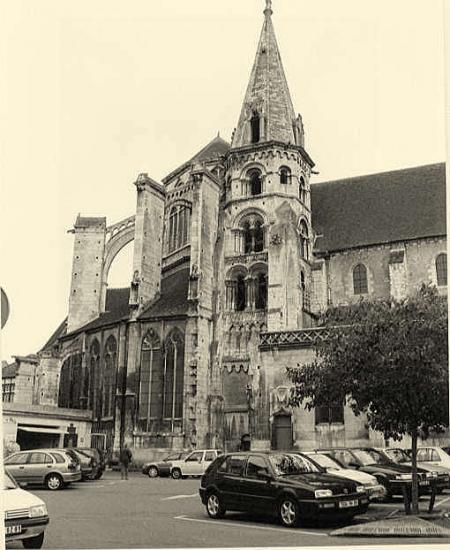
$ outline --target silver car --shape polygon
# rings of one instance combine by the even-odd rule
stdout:
[[[59,449],[38,449],[16,452],[9,456],[4,460],[5,469],[10,473],[19,485],[37,485],[44,486],[50,490],[57,490],[72,482],[81,480],[81,471],[80,464],[70,452]]]

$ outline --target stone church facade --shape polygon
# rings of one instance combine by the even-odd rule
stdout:
[[[112,450],[127,442],[139,460],[166,450],[211,447],[234,449],[250,443],[253,448],[314,448],[323,445],[361,445],[384,442],[379,435],[370,432],[363,418],[356,418],[348,408],[308,411],[288,407],[289,389],[285,367],[309,361],[323,332],[316,326],[318,313],[329,306],[391,296],[401,298],[415,291],[422,282],[432,282],[445,295],[447,291],[445,188],[445,165],[437,164],[324,183],[310,183],[315,164],[307,153],[302,118],[294,111],[278,48],[268,1],[257,53],[237,126],[229,144],[218,136],[187,162],[158,182],[143,173],[136,178],[136,214],[110,226],[104,218],[78,217],[73,228],[74,250],[68,316],[39,353],[40,366],[54,390],[54,401],[59,407],[92,411],[92,434],[100,434]],[[134,251],[129,288],[108,289],[108,270],[119,251],[133,240]]]

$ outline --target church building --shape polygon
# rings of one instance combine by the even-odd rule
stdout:
[[[381,434],[372,433],[363,417],[355,417],[348,407],[308,410],[289,408],[289,384],[285,368],[312,360],[315,344],[324,336],[317,324],[318,314],[329,306],[392,296],[401,298],[416,291],[422,282],[430,282],[447,295],[445,164],[436,164],[313,184],[314,162],[308,153],[302,118],[293,107],[274,31],[270,0],[266,0],[261,36],[239,118],[230,143],[218,136],[159,183],[143,172],[135,179],[136,213],[112,225],[106,219],[78,216],[72,230],[74,242],[72,275],[67,317],[37,356],[58,408],[86,410],[91,422],[92,441],[101,437],[108,448],[117,450],[126,441],[136,460],[145,460],[168,450],[200,448],[309,449],[322,446],[384,444]],[[108,288],[109,268],[121,249],[133,240],[134,249],[129,288]]]

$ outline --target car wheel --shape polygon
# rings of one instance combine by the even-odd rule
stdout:
[[[180,479],[182,477],[181,470],[177,468],[173,470],[172,469],[171,475],[173,479]]]
[[[50,474],[46,477],[45,481],[45,485],[47,489],[52,490],[58,490],[62,488],[63,486],[63,481],[61,476],[57,474]]]
[[[286,496],[280,500],[278,513],[280,521],[284,527],[295,527],[299,524],[300,518],[300,512],[298,504],[292,497]]]
[[[23,543],[24,548],[31,549],[39,549],[42,547],[44,540],[44,532],[42,532],[42,533],[34,537],[25,539],[22,540],[22,545]]]
[[[148,475],[150,478],[154,478],[158,477],[158,471],[157,467],[153,466],[151,466],[148,471]]]
[[[220,496],[214,492],[208,495],[206,505],[206,509],[209,516],[213,519],[218,519],[223,517],[226,511],[222,504]]]

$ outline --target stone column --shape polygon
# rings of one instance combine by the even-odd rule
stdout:
[[[246,287],[246,305],[247,309],[255,310],[256,288],[255,281],[256,281],[254,277],[249,276],[245,279]]]

